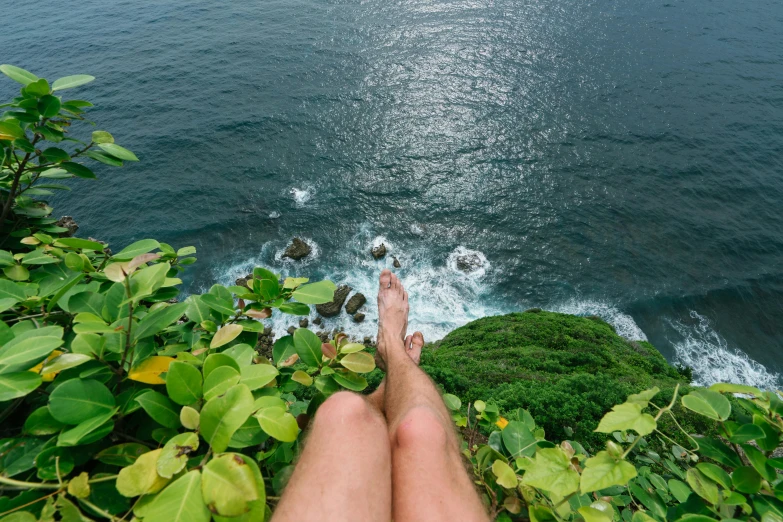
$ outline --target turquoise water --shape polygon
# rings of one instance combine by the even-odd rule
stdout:
[[[600,2],[581,0],[417,0],[213,2],[77,1],[34,10],[21,2],[3,7],[2,60],[50,78],[85,72],[99,79],[79,93],[97,103],[91,117],[143,160],[120,170],[99,168],[100,182],[78,181],[78,190],[55,199],[58,210],[77,217],[83,235],[107,239],[115,249],[144,236],[199,248],[199,260],[186,283],[190,291],[230,282],[257,262],[287,273],[325,276],[371,293],[378,270],[392,261],[375,262],[367,254],[372,244],[385,240],[404,267],[399,271],[412,296],[412,324],[433,339],[478,316],[533,307],[602,316],[629,338],[650,339],[670,359],[693,365],[698,383],[727,380],[776,385],[783,370],[783,216],[783,5],[776,1],[695,0]],[[293,235],[305,238],[316,246],[311,257],[299,263],[281,260],[280,252]],[[372,334],[375,310],[368,304],[368,321],[358,326],[345,319],[329,322],[359,335]],[[456,269],[455,256],[473,252],[484,265],[467,275]],[[6,99],[16,87],[3,80],[0,93]],[[282,330],[294,321],[278,320]]]

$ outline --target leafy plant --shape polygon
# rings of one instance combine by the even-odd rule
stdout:
[[[543,431],[525,409],[519,409],[507,418],[500,416],[496,406],[478,400],[468,405],[465,412],[457,396],[447,394],[444,398],[465,438],[462,450],[472,465],[476,480],[481,486],[484,499],[498,520],[566,521],[607,522],[618,520],[629,522],[669,521],[698,522],[738,520],[772,522],[783,520],[783,479],[777,471],[783,469],[783,459],[772,454],[780,444],[783,431],[783,402],[779,394],[741,385],[717,384],[707,389],[698,388],[680,398],[676,388],[667,406],[659,407],[650,401],[661,391],[654,388],[630,396],[601,419],[596,431],[613,436],[603,450],[591,455],[579,442],[566,440],[557,445],[546,440]],[[669,417],[678,426],[673,410],[679,399],[683,407],[717,424],[721,436],[705,437],[682,432],[691,443],[685,449],[659,429],[662,417]],[[486,445],[473,443],[482,430],[490,431]],[[742,393],[735,409],[724,394]]]
[[[178,301],[181,271],[196,261],[194,247],[175,248],[152,239],[139,240],[113,254],[105,243],[71,237],[49,217],[53,209],[37,198],[66,187],[40,183],[45,180],[95,176],[89,168],[74,160],[88,158],[113,166],[138,159],[132,152],[115,144],[109,132],[95,131],[89,144],[68,137],[70,125],[83,120],[89,101],[62,101],[57,91],[87,83],[94,78],[82,75],[49,82],[19,68],[3,65],[1,71],[24,86],[0,119],[3,247],[0,253],[0,411],[5,438],[0,441],[0,487],[7,496],[0,498],[0,515],[16,520],[84,520],[83,516],[116,519],[132,516],[149,521],[265,520],[270,511],[265,478],[272,477],[271,490],[279,493],[290,473],[302,426],[327,397],[340,389],[363,390],[368,384],[362,375],[375,369],[374,358],[342,335],[326,343],[306,328],[276,340],[271,361],[255,351],[265,320],[277,313],[308,315],[311,306],[331,301],[335,288],[333,282],[284,277],[259,266],[243,287],[215,285],[206,293]],[[294,391],[314,387],[309,401],[297,400]],[[77,144],[75,151],[43,146],[46,142]]]

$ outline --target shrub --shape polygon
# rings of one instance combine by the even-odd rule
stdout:
[[[207,293],[177,302],[180,273],[195,261],[195,247],[178,248],[147,238],[112,253],[105,243],[72,237],[50,217],[52,209],[39,198],[64,187],[50,181],[76,177],[95,178],[83,159],[115,166],[138,159],[105,131],[94,131],[89,143],[70,138],[68,131],[85,118],[88,101],[61,99],[60,91],[89,83],[94,78],[80,74],[51,83],[19,68],[3,65],[1,71],[24,86],[0,118],[0,194],[2,198],[2,242],[0,254],[0,413],[5,438],[0,441],[0,487],[7,496],[0,498],[0,516],[8,515],[13,520],[87,520],[82,516],[166,522],[193,522],[214,520],[259,521],[269,517],[266,477],[273,492],[282,490],[298,447],[300,429],[326,397],[342,388],[359,391],[368,385],[363,375],[375,369],[373,357],[343,335],[325,344],[311,331],[302,328],[274,343],[272,362],[255,352],[263,320],[277,313],[308,315],[312,305],[331,301],[336,286],[330,281],[309,282],[307,278],[285,278],[259,267],[242,287],[214,285]],[[308,400],[298,400],[292,392],[306,388]]]

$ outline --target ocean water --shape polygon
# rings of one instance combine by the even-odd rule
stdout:
[[[365,324],[356,325],[344,317],[326,322],[360,336],[375,333],[374,279],[392,260],[373,261],[369,248],[383,241],[403,265],[398,271],[411,294],[412,324],[432,340],[477,317],[534,307],[603,317],[630,339],[650,339],[669,359],[693,366],[698,384],[723,380],[768,386],[781,385],[783,340],[783,4],[775,0],[628,0],[620,3],[579,0],[279,0],[236,2],[120,0],[64,0],[42,3],[32,16],[27,3],[5,3],[0,62],[21,66],[49,79],[82,72],[98,77],[91,86],[66,93],[96,102],[91,118],[138,154],[142,162],[117,169],[98,167],[100,182],[76,181],[73,191],[53,199],[59,213],[76,216],[82,235],[103,238],[116,248],[145,237],[198,248],[200,258],[185,282],[189,292],[232,281],[258,263],[290,275],[306,274],[346,283],[370,296]],[[300,263],[282,259],[281,252],[294,235],[310,241],[314,253]],[[480,261],[476,271],[466,275],[457,268],[457,257],[468,253]],[[0,80],[0,96],[9,98],[17,86]],[[295,319],[282,316],[274,327],[284,330]]]

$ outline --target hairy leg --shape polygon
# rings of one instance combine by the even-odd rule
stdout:
[[[329,398],[317,411],[301,457],[275,511],[273,522],[337,521],[342,522],[389,522],[391,518],[391,460],[387,426],[381,414],[361,396],[348,392],[339,392]]]
[[[378,353],[387,369],[384,399],[384,408],[391,442],[392,464],[393,519],[397,522],[425,521],[430,522],[472,521],[487,522],[489,518],[465,469],[459,449],[459,441],[453,427],[450,415],[433,383],[408,354],[403,339],[407,323],[408,303],[407,294],[398,278],[386,269],[381,273],[379,296],[379,322]]]
[[[421,353],[424,343],[423,333],[419,332],[413,334],[406,337],[404,343],[406,351],[416,365],[419,365]],[[380,412],[385,415],[385,398],[386,380],[384,379],[373,393],[367,396],[368,401]],[[385,370],[385,366],[376,352],[376,361],[381,369]]]

